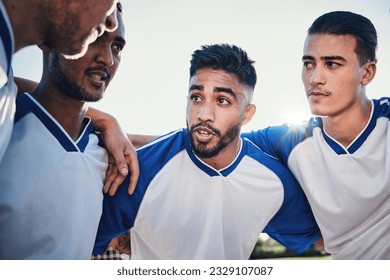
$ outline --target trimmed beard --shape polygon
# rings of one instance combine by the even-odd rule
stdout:
[[[63,94],[70,98],[83,102],[96,102],[100,100],[103,96],[95,96],[87,91],[86,89],[79,85],[74,81],[68,78],[66,74],[61,67],[60,63],[60,59],[63,59],[60,54],[54,52],[51,62],[51,68],[50,77]]]
[[[189,128],[187,121],[187,127],[192,149],[196,155],[200,158],[212,158],[218,155],[222,151],[234,140],[239,136],[240,132],[241,124],[232,125],[226,132],[223,136],[222,133],[217,129],[213,127],[208,123],[201,122],[193,125]],[[208,144],[199,143],[196,146],[194,134],[194,129],[200,126],[204,126],[206,127],[219,137],[219,140],[215,146],[208,148],[207,147]]]

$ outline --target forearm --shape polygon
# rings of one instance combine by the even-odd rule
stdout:
[[[87,111],[86,115],[90,117],[92,121],[92,123],[95,129],[100,132],[103,133],[108,130],[114,128],[120,130],[118,131],[122,131],[118,122],[113,116],[109,114],[94,108],[89,107]]]
[[[135,148],[137,148],[157,138],[159,136],[149,135],[131,134],[127,134],[127,136],[128,138]]]
[[[87,114],[92,120],[95,129],[101,133],[104,142],[109,154],[109,158],[114,158],[114,161],[109,162],[109,166],[106,174],[106,178],[103,190],[105,193],[109,193],[110,195],[114,195],[119,186],[120,186],[130,171],[130,180],[127,193],[132,194],[137,184],[139,173],[139,169],[136,151],[124,132],[122,130],[117,120],[109,114],[90,107],[87,112]]]

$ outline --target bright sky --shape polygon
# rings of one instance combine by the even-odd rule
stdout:
[[[361,14],[369,18],[377,28],[379,41],[378,56],[379,60],[377,74],[373,82],[368,87],[367,92],[370,99],[390,95],[388,83],[390,76],[390,0],[301,0],[297,1],[229,0],[148,0],[136,1],[123,0],[127,45],[123,51],[121,65],[104,98],[93,106],[116,116],[125,131],[130,133],[149,134],[161,134],[185,126],[185,110],[189,76],[189,63],[192,52],[204,44],[225,43],[235,44],[246,50],[251,58],[257,62],[255,66],[258,74],[258,81],[253,100],[257,107],[257,112],[251,122],[242,129],[245,131],[280,124],[290,121],[307,119],[310,115],[300,77],[302,49],[307,29],[316,18],[326,12],[337,10],[347,10]],[[34,46],[18,52],[13,58],[14,75],[39,81],[42,69],[40,51]]]

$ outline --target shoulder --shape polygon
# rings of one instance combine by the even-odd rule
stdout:
[[[297,125],[287,124],[282,125],[278,126],[272,126],[247,133],[243,133],[241,137],[248,139],[261,149],[274,156],[278,158],[286,159],[293,148],[300,143],[306,139],[313,136],[313,129],[316,127],[322,126],[322,120],[319,118],[312,118],[307,121]]]
[[[385,117],[389,118],[390,116],[390,97],[383,97],[381,98],[372,100],[374,108],[373,118]]]
[[[260,149],[266,153],[282,161],[286,164],[293,149],[306,139],[313,136],[313,132],[316,127],[322,127],[322,118],[312,118],[307,121],[297,125],[286,124],[279,126],[272,126],[247,133],[242,134],[241,137],[249,140],[253,143]]]
[[[170,155],[176,153],[184,149],[185,129],[179,129],[166,134],[161,136],[150,142],[142,146],[137,149],[137,153],[142,160],[143,157],[150,156],[154,157],[156,156],[165,154],[170,151]]]
[[[160,137],[137,149],[137,155],[141,173],[140,174],[140,180],[144,179],[148,182],[169,162],[177,155],[185,149],[185,129],[178,129],[180,130],[173,131]]]
[[[274,173],[280,179],[283,184],[284,188],[296,188],[296,186],[299,186],[295,178],[291,172],[285,164],[281,161],[275,157],[267,153],[248,139],[244,139],[247,143],[248,148],[247,149],[247,155],[260,163],[266,167]]]

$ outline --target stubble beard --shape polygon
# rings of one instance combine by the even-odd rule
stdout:
[[[67,77],[66,73],[63,70],[59,62],[60,58],[60,54],[54,54],[52,61],[52,69],[50,73],[51,78],[56,85],[59,90],[66,96],[73,99],[77,100],[81,102],[95,102],[99,101],[102,97],[102,95],[95,96],[95,95],[89,92],[83,87],[76,82]]]

